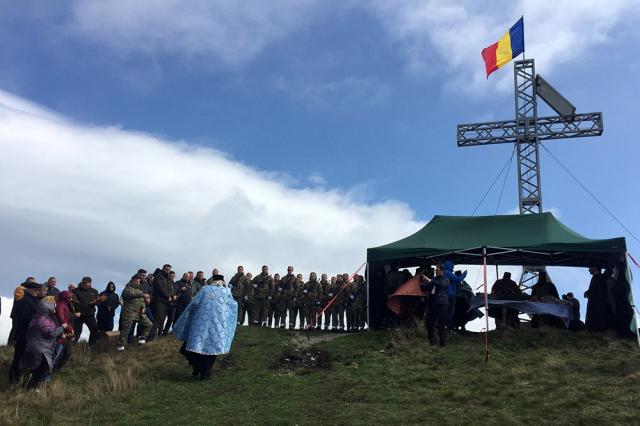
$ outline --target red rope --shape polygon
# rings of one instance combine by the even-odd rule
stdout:
[[[337,297],[346,287],[354,278],[362,268],[366,265],[366,260],[350,277],[340,288],[338,292],[332,297],[322,309],[316,312],[316,316],[315,320],[316,324],[319,317],[333,304]],[[307,324],[304,329],[308,329],[311,325]]]
[[[636,267],[640,269],[640,265],[632,255],[628,252],[627,251],[627,255],[632,261],[635,265]]]

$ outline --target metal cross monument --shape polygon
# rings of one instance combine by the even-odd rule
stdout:
[[[542,213],[542,204],[539,153],[539,143],[544,140],[561,139],[588,136],[599,136],[603,133],[602,113],[592,113],[576,114],[574,106],[561,95],[540,76],[535,73],[534,59],[526,59],[514,62],[515,110],[515,120],[457,125],[457,143],[459,147],[476,146],[506,143],[515,143],[517,152],[519,200],[519,214],[531,214]],[[538,95],[560,115],[547,117],[537,117],[537,99]],[[520,283],[522,284],[538,274],[526,267]]]

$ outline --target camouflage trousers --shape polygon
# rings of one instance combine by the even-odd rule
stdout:
[[[120,324],[118,340],[118,346],[125,346],[129,332],[134,321],[138,322],[141,329],[140,337],[146,339],[152,326],[152,322],[148,318],[144,312],[140,313],[124,310],[121,315],[120,320]]]
[[[364,312],[363,308],[357,307],[351,307],[349,311],[349,317],[350,317],[348,325],[350,326],[350,329],[358,329],[364,327]]]
[[[311,327],[315,327],[316,325],[316,319],[317,305],[314,304],[304,305],[304,313],[306,320],[306,322],[307,326]]]
[[[268,327],[272,327],[272,325],[276,327],[278,326],[279,316],[279,308],[278,303],[271,301],[270,301],[268,306],[267,315],[267,325]]]
[[[255,298],[253,305],[253,325],[266,325],[267,321],[267,317],[269,306],[269,300],[265,298],[264,299],[260,298]]]
[[[305,321],[305,317],[304,310],[303,306],[295,306],[295,305],[290,308],[289,322],[290,328],[291,329],[295,328],[296,319],[297,319],[299,315],[300,320],[300,329],[304,328]]]
[[[331,308],[332,320],[332,329],[344,329],[344,323],[345,305],[341,304],[334,303]]]
[[[277,312],[274,326],[277,327],[279,326],[284,328],[287,324],[287,314],[291,311],[292,307],[292,300],[281,300],[278,304],[277,308]]]
[[[244,301],[242,304],[241,311],[240,320],[240,325],[244,325],[245,321],[246,318],[248,322],[248,325],[252,325],[253,317],[253,302],[248,301]]]

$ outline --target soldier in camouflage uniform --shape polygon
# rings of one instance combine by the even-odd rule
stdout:
[[[146,315],[146,304],[149,303],[149,296],[145,294],[140,285],[140,278],[137,274],[132,277],[130,282],[126,285],[121,295],[123,306],[121,312],[118,343],[117,351],[123,351],[129,332],[134,321],[138,322],[141,331],[138,343],[142,344],[146,343],[146,339],[152,324]]]
[[[321,289],[320,309],[324,308],[329,301],[333,295],[329,296],[330,290],[330,283],[327,278],[327,274],[322,274],[320,283]],[[330,310],[327,310],[323,313],[322,318],[318,318],[319,321],[318,326],[319,328],[324,322],[324,330],[328,330],[330,325]]]
[[[353,282],[350,287],[350,297],[351,301],[350,316],[351,318],[349,322],[351,331],[358,331],[363,329],[364,325],[362,320],[365,300],[366,296],[364,285],[364,280],[362,276],[356,275]]]
[[[344,290],[340,291],[343,285],[343,280],[342,275],[337,275],[336,282],[333,291],[335,298],[334,302],[331,308],[332,320],[332,331],[340,331],[344,330],[345,299],[346,294]]]
[[[229,281],[228,286],[231,290],[232,295],[238,306],[237,325],[244,325],[244,313],[243,308],[244,302],[244,287],[243,283],[245,279],[244,269],[242,265],[237,267],[237,272]]]
[[[289,315],[289,329],[295,329],[295,320],[293,308],[293,299],[296,293],[296,278],[293,273],[294,269],[292,266],[288,266],[286,275],[282,278],[278,292],[281,293],[279,301],[280,328],[286,328],[286,322],[287,312]]]
[[[243,306],[241,320],[241,324],[244,324],[244,319],[247,318],[247,322],[248,326],[253,325],[253,315],[254,293],[254,289],[251,284],[252,277],[252,273],[247,273],[241,283],[243,297]]]
[[[321,292],[321,288],[320,284],[317,280],[317,276],[315,272],[311,272],[309,277],[309,281],[302,286],[302,294],[304,314],[308,328],[314,329],[316,325],[316,313],[320,304]]]
[[[352,294],[352,284],[349,280],[350,276],[346,273],[342,274],[343,283],[347,283],[343,291],[345,295],[344,300],[344,308],[346,320],[346,325],[345,329],[348,331],[351,331],[353,325],[352,322],[352,303],[354,298]]]
[[[302,288],[303,290],[304,280],[302,274],[297,274],[295,282],[295,294],[293,300],[293,313],[290,319],[290,325],[292,322],[295,326],[296,317],[300,317],[299,328],[303,329],[305,325],[305,319],[303,298]]]
[[[261,274],[257,275],[251,282],[251,286],[254,290],[253,322],[253,324],[258,325],[267,326],[267,316],[269,303],[272,299],[273,285],[273,278],[268,272],[268,266],[263,265]]]
[[[273,285],[271,295],[271,300],[269,301],[269,305],[267,315],[267,325],[270,329],[274,325],[277,329],[278,325],[277,323],[279,319],[279,304],[281,291],[278,291],[281,283],[280,274],[274,274],[273,281]]]

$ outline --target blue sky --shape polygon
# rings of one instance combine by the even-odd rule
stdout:
[[[325,2],[314,1],[238,2],[128,2],[62,2],[48,7],[39,2],[0,2],[0,87],[3,107],[42,119],[19,128],[44,130],[24,139],[0,139],[12,153],[2,164],[7,177],[14,161],[24,165],[2,189],[4,225],[19,248],[5,251],[5,259],[18,266],[0,290],[5,296],[32,264],[36,274],[61,274],[64,281],[76,280],[81,264],[103,279],[114,276],[122,280],[139,263],[158,265],[174,255],[170,248],[186,244],[180,228],[191,220],[159,222],[175,228],[174,239],[156,255],[120,256],[113,254],[114,247],[134,244],[131,237],[114,237],[113,229],[134,230],[144,220],[127,217],[126,188],[108,177],[132,172],[127,160],[156,171],[168,167],[173,175],[194,175],[185,185],[223,172],[274,189],[263,203],[284,204],[285,211],[298,210],[302,213],[256,233],[268,239],[264,247],[313,247],[298,261],[299,249],[278,255],[261,250],[244,255],[241,247],[254,244],[249,232],[241,242],[223,231],[227,220],[216,216],[219,229],[202,225],[187,234],[239,249],[206,263],[224,263],[228,270],[241,261],[255,266],[269,260],[280,268],[297,261],[305,273],[317,268],[355,269],[367,246],[405,236],[436,214],[469,215],[511,153],[512,146],[457,149],[454,130],[457,123],[513,118],[512,64],[485,79],[480,51],[495,41],[523,14],[527,56],[537,58],[537,70],[583,112],[603,111],[605,131],[603,137],[549,142],[547,146],[632,230],[639,235],[640,203],[634,183],[639,181],[634,124],[640,92],[639,1],[591,2],[518,1],[514,2],[369,1]],[[626,236],[631,253],[640,253],[640,247],[543,152],[542,157],[543,206],[558,213],[563,222],[588,237]],[[184,198],[179,184],[163,187],[163,206],[177,203],[191,211],[200,209],[244,211],[241,204],[224,205],[226,187],[211,185]],[[97,179],[103,200],[90,202],[77,184],[98,167],[104,174]],[[512,212],[517,206],[516,168],[513,162],[499,212]],[[322,220],[323,211],[333,222],[332,234],[290,231]],[[477,213],[494,214],[502,180]],[[15,212],[27,203],[37,238],[22,230],[26,219]],[[60,144],[43,149],[33,141],[46,140],[53,119]],[[136,158],[117,156],[118,151],[159,142],[162,149],[135,149]],[[71,235],[96,247],[78,252],[64,239]],[[140,226],[140,247],[153,246],[152,228]],[[89,211],[78,226],[77,218],[63,226],[63,217],[77,214],[84,204]],[[36,180],[23,180],[22,170],[48,171]],[[197,246],[197,250],[215,257],[219,249]],[[53,191],[26,191],[40,186],[44,178]],[[128,218],[114,225],[111,209]],[[153,184],[136,175],[137,188]],[[67,211],[52,194],[64,194]],[[78,146],[88,150],[86,157],[77,158]],[[110,131],[123,141],[114,147]],[[274,211],[270,224],[284,216]],[[257,198],[248,196],[248,212]],[[248,223],[260,217],[246,213]],[[277,231],[290,230],[281,240]],[[173,149],[167,158],[157,153]],[[63,168],[64,181],[55,181]],[[55,262],[45,256],[55,251]]]

